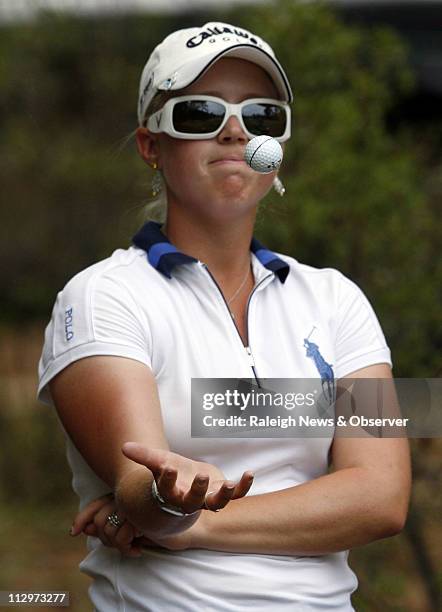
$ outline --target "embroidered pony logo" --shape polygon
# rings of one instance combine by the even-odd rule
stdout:
[[[320,353],[318,345],[308,340],[316,328],[315,325],[306,339],[304,339],[304,346],[306,349],[306,356],[314,361],[316,367],[321,378],[322,390],[326,398],[330,404],[333,402],[334,396],[334,372],[331,364],[327,363]]]

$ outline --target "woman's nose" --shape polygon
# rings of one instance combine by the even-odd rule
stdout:
[[[249,140],[240,123],[237,117],[231,116],[228,120],[218,136],[218,141],[222,143],[237,142],[242,142],[246,143]]]

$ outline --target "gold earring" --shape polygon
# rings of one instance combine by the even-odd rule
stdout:
[[[158,166],[156,162],[154,162],[152,163],[152,167],[155,171],[158,167]]]

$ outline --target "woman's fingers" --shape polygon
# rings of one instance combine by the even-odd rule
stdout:
[[[157,479],[164,468],[167,458],[170,453],[171,452],[159,449],[150,449],[141,444],[133,442],[125,442],[122,447],[122,451],[124,455],[133,461],[150,469],[154,474]]]
[[[81,511],[75,516],[70,532],[72,536],[77,535],[82,532],[87,525],[93,521],[95,515],[100,511],[102,507],[108,504],[113,498],[113,494],[107,494],[95,500],[90,503]]]
[[[117,511],[117,507],[112,494],[108,494],[90,503],[75,517],[73,527],[73,535],[83,532],[87,535],[97,537],[101,540],[104,545],[117,548],[123,555],[131,557],[139,557],[141,554],[141,543],[137,542],[140,538],[141,533],[130,522],[126,521],[124,516],[121,512]],[[110,515],[114,515],[114,523],[108,520]]]
[[[91,522],[83,529],[83,533],[87,535],[96,537],[98,532],[97,529],[96,525],[92,522]]]
[[[182,506],[185,512],[193,512],[202,508],[206,494],[209,482],[209,475],[197,474],[193,480],[190,489],[183,497]]]
[[[140,547],[132,544],[135,538],[136,528],[130,522],[126,521],[121,512],[117,512],[115,502],[113,505],[102,509],[96,518],[95,522],[100,540],[107,546],[114,547],[118,549],[123,555],[133,557],[138,557],[142,554]],[[109,515],[114,515],[117,525],[108,520]]]
[[[248,492],[253,484],[254,476],[253,472],[245,472],[238,483],[234,483],[229,481],[224,482],[218,491],[211,491],[210,495],[206,495],[205,502],[205,507],[210,510],[215,511],[223,508],[233,499],[237,499],[245,496]]]
[[[250,489],[253,483],[254,478],[254,474],[249,471],[244,472],[238,484],[236,484],[232,499],[237,499],[246,495]]]
[[[97,529],[97,535],[103,543],[108,546],[113,546],[112,540],[115,536],[116,532],[124,523],[125,517],[116,512],[116,503],[113,501],[102,508],[94,517],[94,523]],[[110,522],[109,517],[114,514],[115,521],[122,524],[120,525],[115,525]]]
[[[239,482],[235,483],[226,481],[216,490],[211,491],[207,497],[207,490],[210,480],[214,478],[213,471],[215,470],[222,475],[220,471],[207,463],[209,477],[205,478],[203,474],[196,474],[186,494],[177,488],[177,479],[182,478],[181,466],[178,470],[176,460],[179,456],[161,449],[150,449],[141,444],[133,442],[127,442],[122,446],[122,451],[127,457],[151,470],[155,477],[159,493],[166,501],[181,508],[186,512],[192,512],[204,507],[214,511],[224,508],[231,499],[237,499],[246,495],[253,483],[254,476],[252,472],[244,472]],[[206,465],[201,463],[200,466]]]
[[[229,502],[231,500],[235,490],[235,484],[229,481],[225,481],[221,486],[218,491],[213,491],[205,496],[204,505],[207,510],[217,511],[225,507]]]
[[[123,555],[131,557],[139,557],[141,554],[141,549],[139,545],[133,543],[138,533],[139,533],[131,523],[125,520],[122,514],[117,512],[115,502],[104,507],[96,516],[93,524],[89,524],[86,528],[88,535],[93,535],[99,538],[104,545],[117,548]],[[117,522],[121,522],[121,525],[116,525],[109,521],[108,517],[113,514]]]
[[[135,537],[135,528],[131,523],[125,522],[110,539],[123,555],[133,557],[139,557],[141,554],[141,549],[139,544],[137,544]]]
[[[169,501],[174,497],[174,490],[178,474],[177,470],[173,468],[165,468],[160,474],[157,480],[157,487],[160,494],[163,498]]]

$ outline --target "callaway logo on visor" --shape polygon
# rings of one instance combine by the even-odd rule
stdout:
[[[205,39],[210,39],[209,42],[215,42],[217,41],[212,37],[224,34],[230,34],[236,36],[238,42],[244,43],[245,41],[257,45],[258,47],[262,47],[262,43],[246,31],[242,31],[236,28],[232,28],[225,26],[221,27],[217,26],[202,31],[196,35],[192,37],[186,42],[186,46],[190,48],[196,47],[203,43]],[[223,39],[224,42],[229,42],[233,40],[229,37]]]

